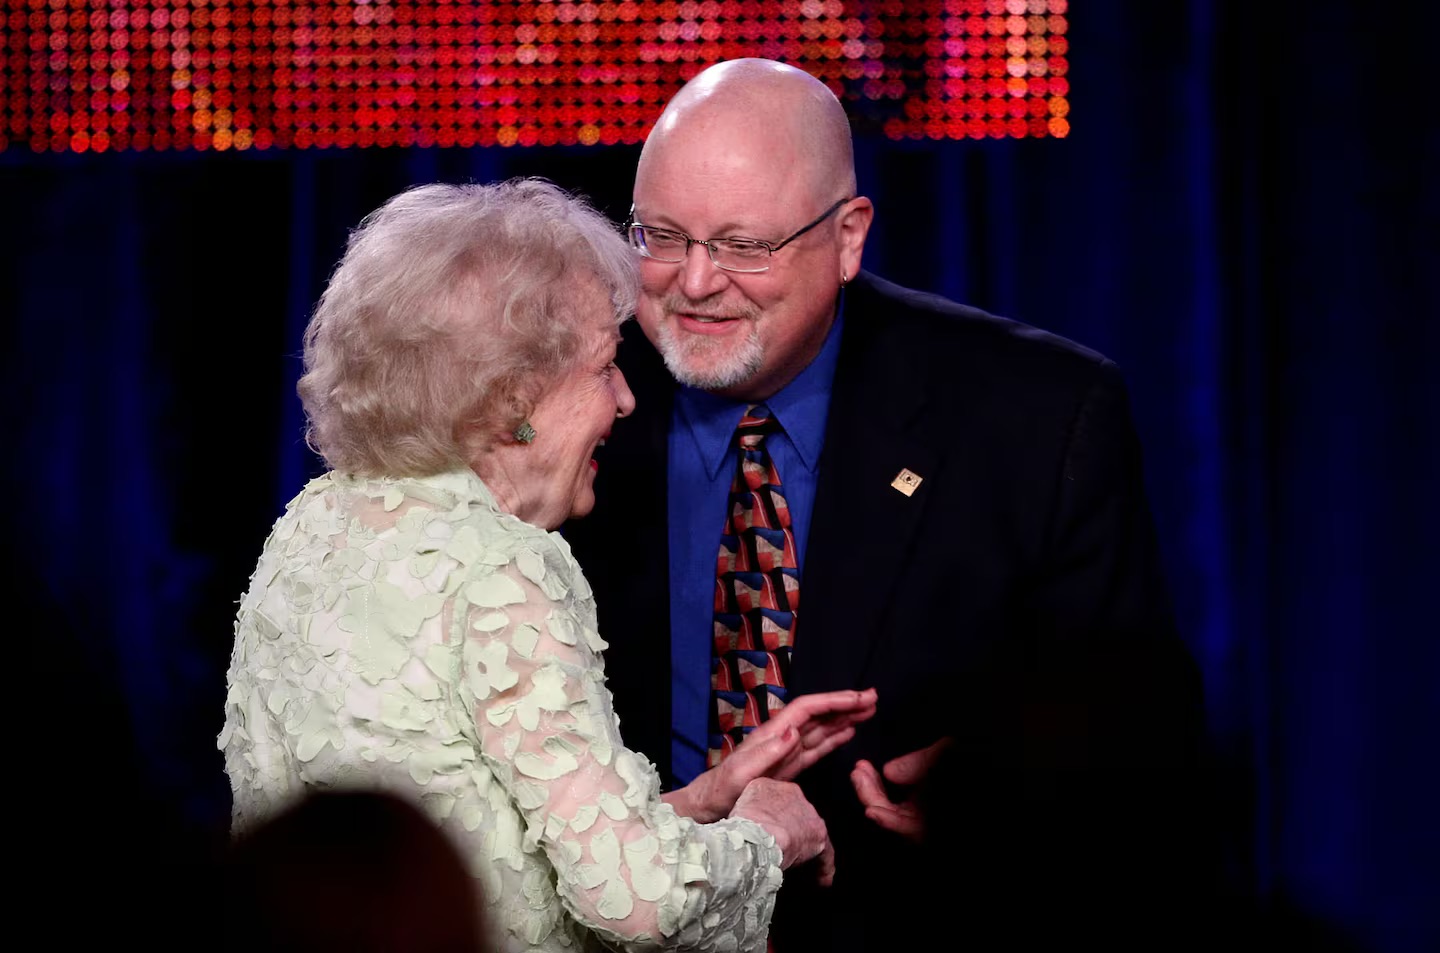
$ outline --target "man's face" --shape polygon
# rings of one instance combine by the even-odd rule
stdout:
[[[816,356],[833,322],[842,268],[837,216],[832,216],[767,259],[770,269],[759,273],[729,272],[713,264],[705,247],[692,244],[683,262],[668,263],[642,258],[637,320],[676,378],[687,385],[745,399],[766,399],[785,385]],[[805,160],[752,135],[725,135],[704,126],[692,135],[673,133],[643,161],[635,186],[635,221],[700,238],[751,238],[776,244],[815,219],[842,195],[845,183],[834,183],[834,195],[808,180]]]

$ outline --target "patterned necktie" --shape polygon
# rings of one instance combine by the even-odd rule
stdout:
[[[765,445],[765,437],[783,429],[763,404],[751,405],[737,428],[736,439],[739,461],[729,495],[727,516],[718,557],[713,619],[712,690],[707,767],[715,767],[746,735],[784,707],[798,603],[799,572],[789,510],[781,491],[781,482]]]

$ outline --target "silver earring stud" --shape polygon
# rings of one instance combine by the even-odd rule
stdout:
[[[535,438],[537,434],[528,420],[521,423],[513,432],[514,438],[519,442],[525,444],[530,444]]]

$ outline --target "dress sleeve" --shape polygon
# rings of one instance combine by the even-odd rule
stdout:
[[[703,826],[678,815],[659,798],[658,778],[649,762],[623,746],[604,679],[598,634],[585,621],[594,615],[577,611],[569,588],[535,554],[522,552],[518,559],[464,585],[456,623],[464,626],[462,700],[470,709],[482,758],[524,816],[526,840],[541,845],[557,873],[556,891],[574,918],[612,943],[631,949],[681,945],[698,949],[763,950],[780,877],[780,851],[762,827],[738,817]]]

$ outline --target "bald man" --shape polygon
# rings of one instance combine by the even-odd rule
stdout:
[[[593,586],[607,639],[607,672],[626,739],[677,785],[687,782],[790,697],[830,689],[876,687],[879,712],[854,739],[798,779],[827,822],[836,852],[836,883],[824,891],[792,870],[779,898],[773,935],[782,953],[800,949],[871,950],[953,935],[1014,928],[1008,918],[1035,902],[1059,918],[1077,916],[1062,899],[1097,878],[1120,891],[1157,872],[1148,853],[1100,867],[1090,853],[1130,849],[1107,839],[1154,787],[1169,785],[1185,739],[1165,733],[1143,769],[1129,770],[1134,723],[1174,724],[1193,715],[1194,687],[1175,638],[1141,483],[1140,454],[1119,372],[1105,357],[1048,333],[884,281],[860,270],[873,204],[858,193],[848,120],[832,91],[800,69],[748,58],[715,65],[696,76],[668,104],[640,154],[627,233],[642,257],[638,325],[618,357],[638,397],[634,418],[617,426],[596,482],[596,513],[565,530]],[[745,557],[730,493],[739,458],[734,436],[742,420],[779,422],[764,439],[771,502],[752,500],[766,531]],[[745,558],[763,563],[744,587],[717,574]],[[1091,822],[1112,827],[1103,839],[1075,833]],[[1137,716],[1117,715],[1115,686]]]

